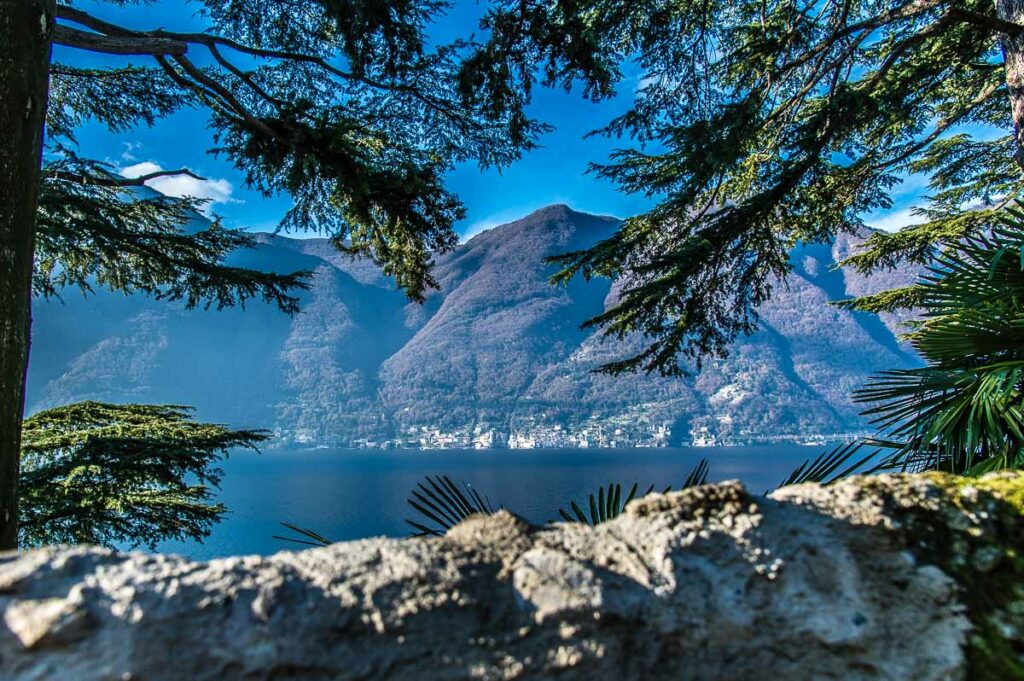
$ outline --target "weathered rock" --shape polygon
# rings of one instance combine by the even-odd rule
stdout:
[[[0,556],[0,678],[7,679],[450,679],[574,678],[659,679],[905,679],[1012,678],[1021,663],[1024,610],[1021,580],[1023,476],[992,477],[967,485],[939,476],[883,476],[848,480],[828,488],[808,484],[781,490],[768,498],[750,495],[737,483],[724,483],[636,501],[622,517],[593,529],[577,524],[534,529],[507,513],[470,519],[441,539],[374,539],[267,557],[242,557],[195,563],[173,556],[117,553],[97,548],[54,548]]]

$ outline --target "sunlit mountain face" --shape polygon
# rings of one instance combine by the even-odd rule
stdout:
[[[710,361],[689,377],[669,378],[640,374],[611,377],[592,370],[641,347],[639,339],[608,341],[579,325],[614,301],[616,288],[606,280],[552,287],[544,257],[583,247],[611,234],[619,221],[553,206],[480,234],[436,261],[435,275],[441,286],[422,305],[410,303],[372,263],[337,252],[326,240],[264,236],[258,248],[234,255],[235,264],[281,271],[313,270],[313,288],[302,295],[302,311],[291,318],[259,302],[228,311],[185,311],[180,304],[103,292],[87,297],[68,290],[62,300],[36,301],[27,410],[82,400],[194,404],[201,419],[274,430],[276,446],[399,446],[432,447],[647,446],[817,440],[862,431],[867,427],[849,393],[877,370],[919,365],[917,357],[897,339],[900,320],[838,310],[829,302],[914,281],[916,272],[894,272],[868,280],[834,265],[857,244],[858,237],[842,236],[832,245],[801,246],[792,251],[793,274],[761,310],[760,331],[737,341],[728,359]]]

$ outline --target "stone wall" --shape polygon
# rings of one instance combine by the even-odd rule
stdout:
[[[1024,477],[994,476],[968,484],[934,475],[854,478],[830,487],[806,485],[780,489],[769,498],[749,494],[739,483],[726,482],[633,502],[622,517],[593,529],[569,523],[537,529],[506,513],[471,519],[438,539],[373,539],[266,557],[237,557],[197,564],[177,557],[78,547],[0,554],[0,678],[97,680],[230,679],[574,679],[899,679],[1020,678],[1024,628],[1021,553],[1024,548]]]

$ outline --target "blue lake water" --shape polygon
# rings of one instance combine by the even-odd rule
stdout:
[[[583,503],[589,493],[610,482],[677,487],[702,457],[710,461],[709,481],[741,479],[752,492],[760,493],[776,485],[800,463],[819,454],[825,447],[781,446],[704,448],[424,451],[318,450],[234,454],[223,466],[225,474],[217,497],[230,511],[204,542],[165,542],[157,550],[203,559],[227,555],[271,553],[296,546],[271,538],[282,531],[280,520],[315,530],[335,541],[378,536],[405,536],[410,532],[403,519],[416,516],[406,503],[410,490],[426,475],[447,474],[456,481],[468,481],[496,506],[500,504],[536,524],[554,519],[571,498]]]

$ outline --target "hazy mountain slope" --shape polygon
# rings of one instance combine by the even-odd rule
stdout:
[[[890,327],[898,322],[831,308],[826,303],[870,290],[879,283],[832,267],[857,244],[843,236],[833,246],[801,246],[793,252],[794,273],[762,310],[762,330],[738,341],[729,359],[709,361],[701,372],[683,379],[642,375],[608,376],[591,371],[602,363],[639,347],[637,338],[612,343],[578,326],[613,302],[615,292],[606,280],[552,288],[544,257],[589,245],[611,234],[618,222],[553,205],[513,223],[490,230],[436,260],[439,287],[423,305],[411,304],[372,263],[341,254],[325,240],[264,236],[260,248],[235,255],[237,263],[277,270],[313,270],[313,289],[303,295],[302,312],[290,318],[261,303],[250,304],[246,310],[184,311],[179,305],[101,292],[87,300],[70,291],[63,301],[38,301],[28,400],[30,410],[86,398],[120,401],[177,402],[196,405],[201,417],[276,430],[282,443],[364,444],[400,441],[427,446],[499,443],[511,436],[515,445],[690,442],[691,433],[737,442],[851,432],[864,427],[848,394],[875,370],[915,364]],[[885,286],[912,281],[913,272],[886,274]]]
[[[516,224],[514,229],[500,228],[478,235],[453,256],[438,261],[438,278],[442,286],[427,305],[437,309],[403,348],[385,362],[381,374],[381,398],[386,408],[395,415],[397,425],[436,424],[449,429],[477,420],[495,427],[507,427],[510,418],[523,410],[517,404],[542,369],[565,359],[587,336],[578,329],[582,321],[600,311],[607,283],[588,286],[578,281],[567,287],[553,287],[546,281],[555,269],[543,263],[545,257],[576,248],[609,235],[618,221],[572,213],[563,207],[549,207]]]

